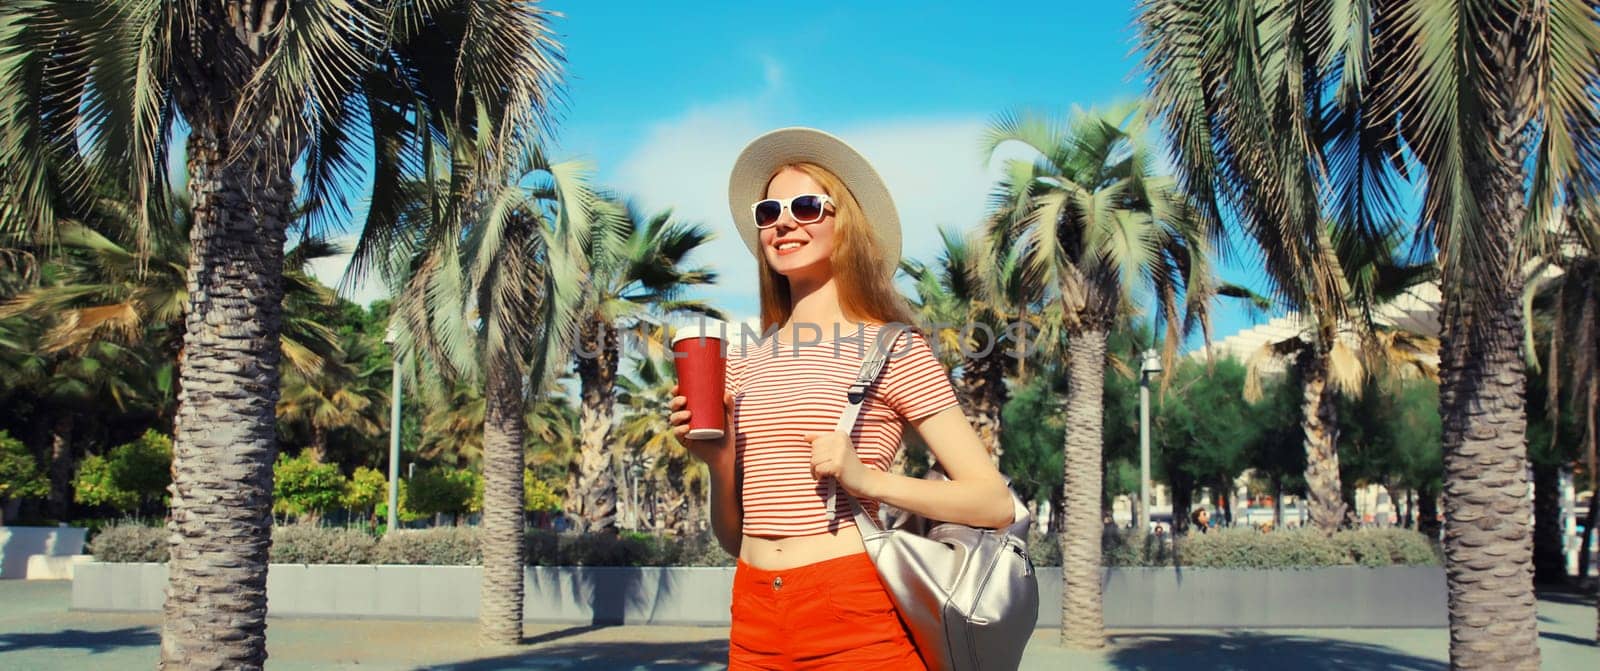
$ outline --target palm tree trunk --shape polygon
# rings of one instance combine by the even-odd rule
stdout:
[[[50,516],[58,522],[65,522],[70,514],[73,492],[72,482],[75,474],[75,462],[73,452],[73,431],[74,423],[71,414],[63,411],[57,416],[52,428],[49,473],[50,488],[48,499]]]
[[[1534,505],[1534,541],[1533,557],[1535,582],[1542,584],[1560,584],[1567,580],[1561,530],[1560,477],[1560,466],[1553,464],[1543,464],[1536,461],[1532,464]]]
[[[993,464],[999,465],[1002,451],[1001,440],[1002,413],[1008,394],[1004,377],[1003,353],[992,351],[988,355],[969,359],[963,373],[962,388],[964,405],[979,437],[988,452]]]
[[[262,668],[266,659],[266,583],[272,520],[273,462],[277,453],[275,406],[278,402],[283,250],[294,190],[289,170],[261,158],[253,148],[230,160],[225,119],[193,119],[187,146],[193,216],[187,287],[189,296],[175,431],[171,511],[167,526],[172,543],[162,632],[161,661],[162,669]]]
[[[1431,490],[1418,491],[1417,508],[1418,512],[1417,527],[1418,531],[1428,537],[1431,543],[1441,541],[1441,532],[1442,526],[1440,521],[1438,504],[1439,492]]]
[[[324,428],[317,426],[313,422],[312,433],[312,439],[311,443],[308,447],[309,458],[316,463],[324,463],[326,456],[326,431]]]
[[[583,353],[578,362],[582,401],[580,424],[581,445],[577,465],[575,507],[575,519],[581,532],[594,532],[616,527],[618,513],[617,484],[611,464],[612,458],[611,439],[615,409],[615,385],[618,361],[617,332],[602,322],[594,319],[583,327]]]
[[[1514,167],[1497,171],[1510,183],[1478,185],[1500,195],[1487,197],[1480,242],[1490,257],[1504,262],[1496,267],[1453,273],[1456,281],[1444,281],[1440,398],[1445,475],[1444,496],[1444,533],[1451,633],[1450,658],[1454,669],[1538,669],[1539,661],[1536,603],[1533,589],[1531,515],[1528,493],[1524,400],[1524,367],[1520,351],[1522,278],[1513,253],[1515,236],[1523,216],[1520,171]]]
[[[1342,496],[1337,447],[1337,409],[1333,391],[1328,384],[1331,360],[1325,353],[1311,354],[1303,370],[1302,426],[1307,460],[1305,474],[1310,522],[1325,533],[1332,533],[1342,525],[1347,508]]]
[[[665,511],[660,514],[661,521],[658,526],[668,528],[681,537],[687,535],[691,530],[690,526],[695,512],[693,502],[696,497],[692,496],[687,478],[688,469],[693,466],[678,459],[672,459],[667,463],[666,477],[659,481],[660,497],[665,500]]]
[[[1102,605],[1101,562],[1101,477],[1104,366],[1107,334],[1100,330],[1087,330],[1070,339],[1069,346],[1069,386],[1066,405],[1064,469],[1064,531],[1059,537],[1062,555],[1063,588],[1061,644],[1070,648],[1097,649],[1105,646]]]
[[[1273,496],[1273,523],[1274,529],[1284,530],[1283,507],[1283,488],[1280,474],[1274,473],[1271,477]]]
[[[1189,523],[1188,515],[1193,505],[1194,482],[1188,475],[1179,471],[1169,476],[1169,485],[1171,489],[1171,505],[1170,512],[1171,518],[1170,530],[1173,536],[1187,534]],[[1143,533],[1152,533],[1147,528]]]
[[[524,533],[524,494],[522,474],[525,462],[523,451],[524,407],[522,384],[514,364],[489,365],[486,382],[483,457],[484,494],[481,545],[483,565],[480,604],[480,638],[486,643],[497,645],[516,645],[521,641],[524,593],[523,549]]]

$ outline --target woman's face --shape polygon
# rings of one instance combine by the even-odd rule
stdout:
[[[835,225],[834,209],[830,204],[821,220],[808,224],[798,224],[786,207],[774,226],[759,231],[763,252],[773,270],[792,279],[796,274],[829,270],[834,241]],[[805,194],[825,194],[824,190],[806,173],[791,168],[780,172],[769,184],[766,197],[777,199],[786,203],[795,196]]]

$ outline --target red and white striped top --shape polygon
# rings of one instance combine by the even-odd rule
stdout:
[[[811,445],[802,438],[804,434],[833,432],[847,403],[847,391],[868,351],[876,345],[881,326],[867,323],[860,334],[813,344],[775,343],[775,336],[729,346],[726,383],[734,398],[734,425],[738,467],[742,475],[743,534],[755,536],[786,537],[820,534],[831,531],[825,508],[828,486],[810,475]],[[959,404],[948,373],[921,334],[903,331],[896,336],[883,370],[867,394],[850,440],[865,467],[888,471],[900,447],[905,425]],[[841,489],[838,529],[854,525],[848,502]],[[862,500],[869,512],[876,513],[876,501]]]

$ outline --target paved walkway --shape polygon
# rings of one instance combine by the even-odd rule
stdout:
[[[476,648],[474,623],[457,621],[390,621],[275,618],[269,621],[269,670],[290,671],[334,669],[476,671],[508,669],[555,670],[722,669],[726,653],[725,629],[686,627],[576,627],[529,625],[529,644],[515,650],[494,652]],[[1448,636],[1446,629],[1345,629],[1321,630],[1113,632],[1110,648],[1092,653],[1066,651],[1055,645],[1055,631],[1041,630],[1030,644],[1023,669],[1043,671],[1206,669],[1252,670],[1265,669],[1445,671]],[[0,670],[17,671],[68,669],[153,669],[158,656],[159,615],[68,612],[70,583],[0,581]],[[1600,649],[1591,645],[1595,613],[1592,601],[1551,594],[1540,602],[1541,644],[1545,669],[1600,669]]]

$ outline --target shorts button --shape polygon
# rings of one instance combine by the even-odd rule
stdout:
[[[781,577],[776,577],[773,582],[773,590],[778,590],[782,588],[783,582]]]

